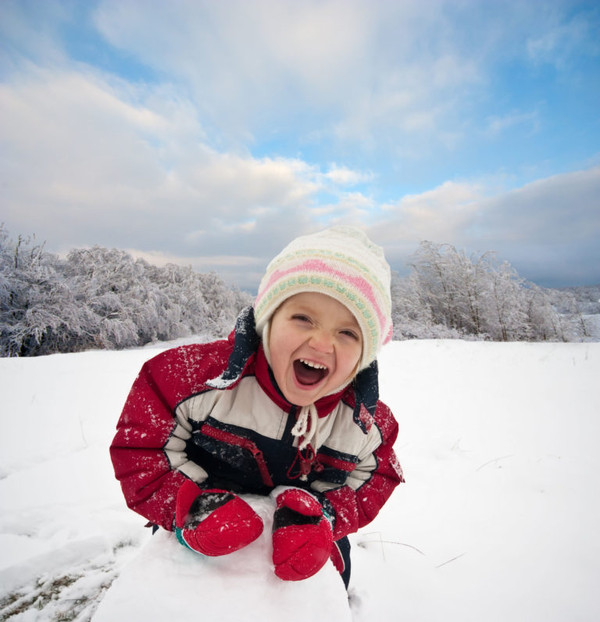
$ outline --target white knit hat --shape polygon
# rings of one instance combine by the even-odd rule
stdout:
[[[323,293],[336,299],[352,312],[357,321],[363,335],[363,351],[358,370],[365,369],[376,358],[381,346],[391,340],[392,332],[390,284],[390,269],[381,248],[370,241],[364,232],[354,227],[336,226],[314,234],[296,238],[277,256],[271,261],[260,284],[254,306],[257,333],[265,340],[265,332],[274,313],[285,300],[294,295],[307,292]]]

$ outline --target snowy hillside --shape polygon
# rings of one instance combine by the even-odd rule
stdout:
[[[600,581],[600,497],[598,488],[600,423],[600,343],[556,344],[412,341],[391,343],[380,356],[382,398],[391,406],[401,426],[397,449],[407,479],[374,522],[353,538],[353,578],[349,589],[353,621],[538,622],[591,621],[600,619],[597,585]],[[100,599],[121,568],[150,536],[142,518],[126,509],[110,464],[107,448],[127,392],[143,361],[156,353],[156,348],[116,352],[93,352],[23,359],[0,359],[0,619],[15,621],[90,620]],[[202,593],[190,594],[190,607],[197,607]],[[212,598],[227,599],[227,595],[210,594]]]

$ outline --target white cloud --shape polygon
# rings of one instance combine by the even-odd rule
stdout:
[[[373,180],[374,176],[372,172],[363,172],[350,169],[344,166],[339,166],[335,163],[330,166],[328,171],[323,176],[323,178],[334,183],[334,184],[342,186],[352,186],[369,181]]]
[[[128,235],[142,239],[146,229],[164,223],[163,233],[218,217],[247,231],[252,227],[247,215],[253,208],[258,219],[265,209],[285,210],[307,205],[321,184],[319,171],[298,159],[260,158],[217,151],[204,145],[202,127],[193,119],[187,103],[168,98],[169,92],[143,90],[132,94],[129,86],[106,80],[103,76],[32,67],[15,80],[0,86],[0,116],[12,122],[2,124],[4,202],[7,221],[20,230],[30,222],[44,222],[48,225],[69,219],[70,231],[56,224],[53,233],[58,238],[87,230],[84,241],[107,230],[128,230]]]
[[[462,232],[471,222],[478,208],[478,203],[482,197],[482,188],[475,184],[449,181],[432,190],[414,195],[406,195],[399,201],[383,205],[383,219],[374,228],[378,238],[392,245],[399,241],[409,241],[416,243],[424,239],[442,242],[450,242],[459,238]]]
[[[345,192],[338,195],[335,202],[325,203],[311,210],[314,220],[324,226],[331,226],[337,224],[349,224],[359,226],[371,220],[373,214],[376,210],[377,206],[373,199],[359,192]]]
[[[536,64],[553,64],[557,70],[573,70],[573,55],[583,52],[591,57],[600,57],[600,43],[597,36],[600,19],[597,10],[583,8],[583,12],[567,16],[559,11],[546,10],[541,14],[543,27],[527,38],[526,43],[526,50],[530,60]]]
[[[557,245],[568,244],[574,246],[585,244],[596,244],[600,237],[600,210],[598,204],[600,193],[600,167],[594,167],[590,169],[557,175],[530,183],[523,187],[482,201],[474,224],[474,231],[479,239],[491,243],[502,244],[541,245],[550,248]],[[600,278],[600,265],[598,268]]]
[[[492,196],[493,181],[479,182],[446,182],[432,190],[413,195],[407,195],[397,202],[382,205],[382,219],[371,228],[381,243],[393,245],[397,241],[411,241],[415,243],[425,239],[467,246],[479,250],[499,250],[499,245],[515,244],[547,245],[593,243],[600,239],[600,210],[597,205],[600,194],[600,166],[589,169],[553,176],[507,192],[495,190]]]
[[[182,257],[173,253],[167,253],[159,251],[146,251],[133,248],[124,249],[135,258],[143,259],[154,265],[160,266],[164,266],[168,264],[173,264],[196,267],[203,271],[208,271],[213,270],[222,271],[224,268],[228,270],[232,268],[245,269],[249,267],[258,265],[260,260],[252,256],[239,256],[231,254],[225,255],[194,256]]]
[[[369,175],[332,164],[325,172],[297,158],[268,157],[256,158],[242,151],[220,151],[206,144],[204,130],[188,100],[163,85],[133,86],[97,72],[40,67],[27,62],[16,76],[0,85],[0,118],[12,120],[0,126],[0,136],[3,146],[0,179],[3,190],[3,220],[12,234],[33,233],[48,241],[49,251],[96,244],[137,249],[137,253],[156,253],[182,263],[228,270],[246,282],[255,275],[246,257],[263,263],[294,235],[313,229],[315,222],[343,216],[358,205],[356,199],[344,201],[330,217],[318,212],[317,196],[322,190],[337,196],[345,188],[369,179]],[[239,257],[231,262],[204,260],[211,255]]]
[[[516,112],[507,114],[500,116],[492,116],[488,117],[485,132],[489,137],[494,137],[506,131],[515,127],[520,127],[529,134],[538,130],[539,126],[539,112],[537,110],[529,112]]]
[[[43,59],[49,64],[63,63],[66,59],[66,55],[57,35],[59,26],[70,19],[70,8],[58,0],[47,0],[43,2],[37,2],[33,0],[1,0],[0,5],[0,46],[4,45],[12,53],[0,54],[0,67],[6,70],[14,69],[14,58],[15,52],[24,58],[33,59]]]
[[[597,205],[600,194],[600,167],[558,175],[536,181],[516,190],[499,192],[491,196],[492,183],[447,182],[432,190],[416,195],[406,196],[396,203],[385,205],[383,218],[368,228],[374,238],[385,247],[389,258],[399,269],[422,240],[430,240],[439,243],[449,243],[472,252],[496,251],[500,258],[510,261],[522,275],[536,282],[561,285],[575,279],[581,283],[600,282],[600,210]]]
[[[214,2],[154,3],[139,11],[139,3],[126,0],[104,0],[96,11],[96,24],[111,42],[161,71],[164,79],[183,84],[193,95],[204,118],[217,128],[221,137],[246,140],[257,133],[296,119],[299,133],[319,133],[345,140],[380,139],[391,131],[396,137],[405,132],[438,131],[464,89],[481,81],[480,59],[454,44],[447,32],[451,23],[442,11],[417,1],[375,3],[358,0],[311,0],[301,3],[288,0],[271,0]],[[309,108],[311,126],[302,126]]]

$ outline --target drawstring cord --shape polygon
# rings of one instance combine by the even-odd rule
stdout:
[[[317,409],[313,403],[308,406],[303,406],[301,410],[295,425],[292,429],[291,434],[298,439],[298,444],[297,455],[288,472],[288,477],[293,478],[299,477],[302,481],[306,481],[315,457],[313,445],[318,447],[317,438],[318,416]],[[300,461],[300,474],[295,476],[290,475],[293,468],[298,460]]]
[[[314,436],[316,446],[316,437],[318,417],[317,409],[313,403],[308,406],[303,406],[295,425],[291,432],[293,436],[299,439],[298,449],[302,451],[310,444]]]

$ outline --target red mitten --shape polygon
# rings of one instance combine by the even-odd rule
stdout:
[[[274,515],[273,530],[273,559],[276,575],[283,580],[293,581],[309,578],[321,569],[330,557],[333,543],[331,523],[324,515],[322,506],[313,496],[301,489],[287,489],[276,498],[277,508]]]
[[[253,542],[263,531],[263,521],[246,502],[234,494],[223,490],[213,489],[203,490],[188,479],[179,490],[176,505],[175,531],[180,542],[189,548],[208,556],[221,556],[238,550]]]

